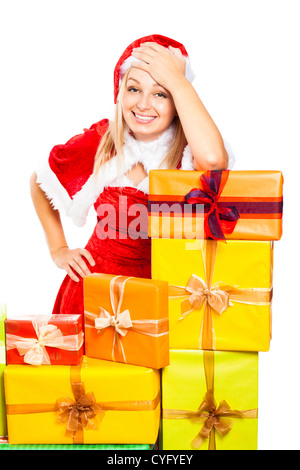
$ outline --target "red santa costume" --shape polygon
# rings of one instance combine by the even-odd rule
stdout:
[[[95,266],[89,266],[90,271],[146,278],[151,278],[151,242],[147,234],[147,229],[140,228],[139,237],[131,236],[127,229],[135,215],[130,215],[130,207],[142,205],[147,212],[149,185],[148,177],[150,169],[165,168],[162,163],[170,148],[174,135],[174,128],[172,124],[156,141],[148,142],[137,141],[129,131],[125,129],[123,167],[119,170],[117,154],[101,166],[96,176],[93,173],[95,155],[100,142],[108,128],[109,121],[105,119],[94,124],[79,135],[74,136],[65,145],[56,145],[51,151],[47,164],[37,172],[37,181],[51,202],[54,208],[71,218],[76,225],[83,226],[90,208],[93,204],[97,214],[97,224],[85,248],[90,252],[96,262]],[[127,47],[116,65],[114,73],[114,99],[116,103],[120,81],[125,72],[130,66],[132,50],[144,42],[151,41],[156,42],[166,47],[172,46],[180,49],[186,59],[186,76],[191,82],[193,77],[190,69],[188,55],[183,45],[163,36],[153,35],[139,39]],[[53,314],[83,314],[83,279],[76,283],[67,274],[60,288],[53,309]],[[140,162],[148,175],[136,186],[126,175],[130,169]],[[178,170],[194,170],[193,159],[189,146],[184,150]],[[110,225],[105,214],[105,234],[102,226],[103,216],[102,207],[114,207],[116,217]]]

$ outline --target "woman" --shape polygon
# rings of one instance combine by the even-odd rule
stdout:
[[[151,278],[151,250],[150,240],[142,229],[138,235],[127,232],[133,217],[130,213],[131,206],[147,208],[148,176],[150,170],[160,168],[172,169],[220,170],[228,167],[228,155],[219,132],[192,85],[188,54],[183,45],[171,39],[158,35],[143,37],[128,46],[117,63],[114,73],[115,117],[113,121],[103,120],[84,130],[83,134],[75,136],[64,145],[55,146],[52,150],[46,168],[33,174],[31,181],[31,194],[36,211],[44,229],[50,253],[55,264],[67,272],[54,305],[53,314],[76,313],[83,314],[83,278],[92,272],[97,272]],[[85,248],[70,249],[66,241],[60,217],[60,210],[64,210],[79,226],[84,223],[89,208],[93,204],[98,214],[97,225]],[[103,222],[104,208],[116,209],[105,216],[106,232]]]

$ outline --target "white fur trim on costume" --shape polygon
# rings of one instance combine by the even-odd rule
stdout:
[[[84,226],[90,208],[95,202],[105,187],[112,186],[130,186],[134,187],[133,183],[126,177],[126,173],[137,163],[142,163],[147,173],[147,175],[151,169],[164,168],[160,165],[167,154],[174,135],[174,127],[170,126],[158,139],[152,142],[144,142],[136,140],[128,131],[125,132],[124,153],[124,157],[121,162],[121,171],[118,170],[118,156],[112,158],[101,167],[97,175],[92,174],[78,192],[71,198],[54,173],[50,168],[48,160],[36,170],[37,176],[37,182],[45,193],[54,208],[69,216],[77,226]],[[135,187],[147,194],[149,190],[148,176]]]
[[[68,193],[60,182],[55,174],[51,169],[48,160],[38,166],[36,170],[37,178],[37,182],[49,200],[53,208],[70,217],[76,226],[82,226],[85,224],[87,215],[91,206],[95,201],[95,183],[91,176],[72,200]]]
[[[112,158],[101,167],[97,175],[92,174],[80,190],[75,195],[72,200],[52,170],[47,160],[45,165],[37,169],[37,182],[45,193],[54,208],[69,216],[77,226],[84,226],[90,207],[94,204],[101,193],[107,187],[134,187],[148,195],[149,191],[149,171],[155,169],[166,169],[166,166],[162,164],[164,159],[168,152],[174,136],[174,126],[171,125],[157,140],[150,142],[144,142],[137,140],[126,130],[124,140],[124,157],[121,162],[121,170],[119,173],[118,164],[118,156]],[[138,163],[142,163],[148,175],[135,187],[133,183],[125,174]],[[193,159],[192,153],[189,144],[184,149],[181,166],[181,170],[194,170]],[[229,156],[229,163],[228,168],[232,169],[235,159],[229,144],[225,141],[225,147]]]
[[[228,155],[228,169],[230,169],[230,170],[234,167],[235,161],[236,160],[235,157],[234,153],[229,143],[224,139],[224,145]]]
[[[187,144],[184,150],[181,165],[181,170],[194,170],[193,157],[189,144],[188,146]]]
[[[69,195],[65,189],[61,184],[55,174],[51,169],[47,160],[43,162],[38,165],[35,171],[37,175],[37,182],[49,200],[54,209],[63,210],[65,213],[68,209],[72,201]]]

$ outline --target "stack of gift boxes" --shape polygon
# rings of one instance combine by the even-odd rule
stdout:
[[[163,450],[230,450],[255,450],[257,446],[258,412],[258,352],[270,350],[271,321],[273,240],[280,240],[282,223],[282,176],[280,172],[204,172],[155,170],[150,173],[149,216],[149,233],[152,239],[152,280],[97,273],[86,277],[84,281],[84,318],[76,315],[37,316],[2,319],[6,332],[0,330],[1,366],[0,373],[4,376],[6,412],[1,388],[1,434],[6,435],[6,418],[9,446],[44,445],[59,445],[72,448],[82,447],[151,449],[160,435],[159,448]],[[6,366],[4,352],[4,338],[6,343]]]
[[[163,449],[257,450],[258,410],[258,351],[269,351],[271,335],[271,316],[273,249],[274,240],[279,240],[282,232],[282,174],[278,172],[251,171],[171,172],[154,171],[151,178],[149,203],[150,223],[150,232],[152,239],[152,274],[154,278],[167,280],[169,284],[170,365],[162,371],[162,433],[161,440]]]

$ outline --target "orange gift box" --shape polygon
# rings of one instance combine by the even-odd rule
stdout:
[[[283,179],[282,173],[278,171],[205,171],[152,170],[149,175],[149,235],[153,238],[211,238],[217,240],[233,239],[238,240],[279,240],[282,235]]]
[[[159,369],[169,365],[169,330],[168,307],[168,282],[98,273],[94,273],[84,278],[84,313],[85,335],[85,356]]]

